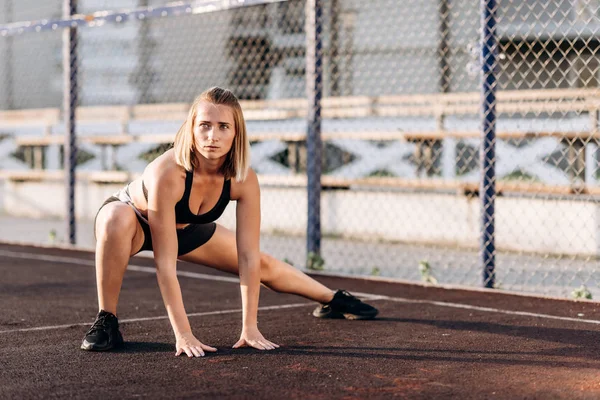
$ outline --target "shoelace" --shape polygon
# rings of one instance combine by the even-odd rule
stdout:
[[[360,300],[345,290],[342,290],[341,292],[348,302],[354,304],[359,303],[362,301]]]
[[[87,334],[89,334],[94,332],[103,330],[110,325],[107,323],[107,319],[110,315],[106,314],[97,318],[97,319],[89,330]]]

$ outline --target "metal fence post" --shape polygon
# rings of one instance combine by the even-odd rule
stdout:
[[[439,91],[442,93],[446,93],[450,91],[451,75],[449,58],[450,28],[450,11],[448,5],[448,0],[438,0],[439,12],[439,42],[438,46],[439,68],[440,79],[439,84]]]
[[[14,61],[13,48],[14,45],[13,36],[6,37],[6,55],[5,60],[6,76],[5,80],[6,88],[5,96],[7,109],[11,109],[15,108],[14,93],[14,82],[13,65]],[[13,0],[6,0],[4,7],[5,18],[3,22],[5,24],[13,22],[14,16]]]
[[[306,0],[306,86],[308,106],[307,125],[307,189],[308,197],[307,236],[307,254],[313,253],[320,256],[321,232],[320,210],[321,192],[322,148],[321,129],[322,70],[322,0]]]
[[[482,74],[482,122],[480,159],[481,163],[481,172],[480,193],[482,217],[480,250],[481,264],[483,271],[483,285],[488,288],[493,288],[495,284],[495,212],[496,182],[495,170],[496,114],[496,76],[495,72],[497,56],[496,29],[496,0],[481,0],[482,50],[481,56]]]
[[[66,218],[68,239],[69,243],[73,245],[76,241],[75,200],[75,172],[77,152],[76,141],[76,126],[75,113],[77,102],[78,81],[77,78],[77,30],[76,26],[65,28],[63,35],[63,82],[64,86],[63,95],[63,116],[65,128],[64,157],[64,171],[66,188],[67,210]],[[77,13],[77,0],[63,0],[63,18],[69,18]]]

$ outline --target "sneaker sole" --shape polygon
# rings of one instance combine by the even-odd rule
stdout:
[[[335,313],[331,313],[323,314],[313,313],[312,315],[317,318],[328,319],[337,319],[358,320],[367,320],[374,319],[378,314],[378,312],[374,314],[370,315],[363,315]]]
[[[343,314],[343,316],[345,319],[352,320],[370,320],[375,318],[378,314],[379,313],[376,313],[372,315],[365,315],[347,314]]]
[[[93,351],[97,352],[108,351],[114,348],[114,346],[109,346],[105,348],[98,348],[96,347],[92,344],[85,342],[80,346],[80,349],[87,351]]]
[[[320,314],[322,313],[313,312],[312,315],[317,318],[326,319],[342,319],[346,318],[342,314],[333,312],[326,313]]]
[[[100,352],[112,350],[121,347],[124,343],[122,340],[119,342],[105,348],[100,348],[94,347],[94,345],[84,340],[84,341],[80,347],[80,349],[87,351],[91,351]]]

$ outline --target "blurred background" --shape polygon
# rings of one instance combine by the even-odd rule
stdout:
[[[393,278],[436,285],[457,285],[582,298],[600,297],[600,189],[598,167],[599,56],[600,0],[510,0],[484,1],[466,0],[334,0],[240,1],[78,0],[74,17],[65,16],[62,0],[0,0],[0,241],[46,244],[69,244],[69,229],[76,226],[75,244],[93,248],[92,220],[103,200],[140,173],[149,162],[168,149],[195,96],[211,86],[229,87],[242,101],[252,146],[252,167],[258,172],[262,190],[262,249],[296,266],[330,273]],[[65,94],[74,89],[76,145],[74,194],[69,195],[65,151],[69,130]],[[316,197],[306,175],[316,163],[322,168],[321,185]],[[65,26],[71,26],[77,40],[65,52]],[[234,229],[234,203],[219,222]],[[481,185],[482,172],[493,174],[494,192]],[[482,77],[491,70],[495,81],[482,94]],[[492,41],[481,40],[484,26],[493,30]],[[311,142],[322,149],[322,160],[309,150]],[[493,278],[483,272],[492,257]],[[69,202],[74,202],[74,221],[69,219]],[[320,228],[306,236],[317,217]],[[487,147],[481,145],[484,134],[490,140]],[[310,142],[317,131],[320,141]]]

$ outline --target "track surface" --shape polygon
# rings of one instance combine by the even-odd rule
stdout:
[[[194,334],[202,341],[220,350],[203,358],[174,357],[174,341],[149,258],[133,257],[121,293],[119,315],[126,344],[123,350],[106,353],[91,353],[78,350],[81,340],[97,312],[92,252],[7,245],[0,244],[0,399],[45,398],[209,398],[264,399],[399,398],[595,399],[600,397],[600,304],[592,302],[579,302],[510,295],[499,293],[455,290],[355,279],[315,276],[331,288],[343,288],[359,294],[380,309],[380,318],[371,321],[321,320],[309,315],[316,304],[300,297],[275,293],[263,288],[261,294],[259,320],[262,334],[282,348],[267,352],[251,349],[231,350],[239,335],[241,318],[239,288],[234,277],[207,268],[181,263],[178,270],[191,273],[179,278]]]

